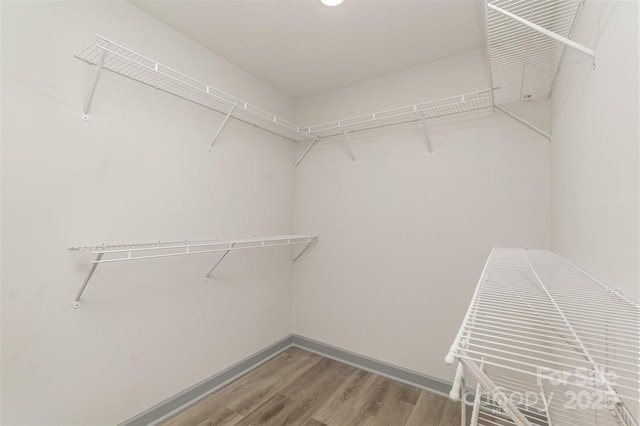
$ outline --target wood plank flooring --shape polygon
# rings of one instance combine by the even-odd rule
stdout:
[[[440,396],[297,348],[292,347],[222,388],[162,422],[162,426],[209,426],[288,425],[311,426],[405,426],[460,426],[460,405]]]

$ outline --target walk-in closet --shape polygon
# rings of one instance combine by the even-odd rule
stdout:
[[[136,425],[455,426],[639,426],[640,415],[640,2],[633,0],[197,0],[32,1],[4,0],[0,2],[0,280],[0,424],[9,426]]]

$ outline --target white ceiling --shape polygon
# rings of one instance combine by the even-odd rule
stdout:
[[[330,8],[321,4],[319,0],[265,0],[259,1],[221,0],[162,0],[150,1],[132,0],[132,3],[236,65],[297,99],[327,92],[478,48],[485,45],[483,0],[386,0],[382,1],[346,0],[342,5]]]

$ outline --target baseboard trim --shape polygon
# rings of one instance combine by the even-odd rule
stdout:
[[[292,334],[261,350],[239,362],[166,400],[123,422],[118,426],[143,426],[156,424],[191,404],[205,397],[230,382],[262,364],[288,348],[294,346],[395,380],[447,397],[451,387],[451,383],[358,354],[299,335]]]
[[[133,417],[119,424],[119,426],[142,426],[153,425],[167,418],[188,405],[193,403],[205,397],[221,387],[260,365],[277,355],[291,346],[292,336],[288,336],[212,376],[177,394]]]
[[[324,356],[377,374],[401,382],[423,389],[448,398],[452,384],[423,374],[368,357],[298,335],[292,334],[292,345],[308,351],[316,353]]]

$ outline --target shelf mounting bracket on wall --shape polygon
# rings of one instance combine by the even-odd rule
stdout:
[[[205,278],[205,282],[207,282],[213,272],[222,261],[228,254],[233,248],[235,245],[235,243],[230,243],[229,247],[211,269],[206,275]]]
[[[309,240],[305,246],[299,254],[292,259],[292,262],[295,263],[307,250],[310,246],[318,241],[317,239],[313,240]]]
[[[85,102],[82,113],[82,120],[87,121],[89,120],[89,112],[91,104],[101,72],[102,71],[107,52],[103,49],[98,61],[93,83],[88,96]]]
[[[343,134],[345,139],[345,142],[350,154],[352,159],[355,162],[357,160],[351,145],[350,142],[350,140],[347,132],[345,131],[347,130],[343,130]]]
[[[226,125],[233,112],[237,105],[237,102],[232,105],[232,106],[222,122],[220,126],[213,137],[209,146],[209,151],[212,151],[213,146],[223,129]]]
[[[517,115],[507,110],[500,106],[496,105],[494,107],[526,126],[543,136],[550,140],[551,139],[551,135],[528,121]]]
[[[429,158],[434,158],[434,155],[432,145],[429,137],[427,124],[426,123],[426,119],[423,114],[422,116],[422,120],[421,120],[425,136],[425,143],[429,154]]]
[[[543,27],[518,16],[491,3],[487,3],[487,7],[488,7],[497,12],[538,32],[581,52],[593,58],[594,65],[595,67],[596,56],[596,52],[566,37],[560,35]]]
[[[76,296],[74,300],[74,308],[80,308],[80,299],[97,267],[104,254],[105,253],[98,253],[95,259],[92,263],[92,266],[79,291]]]
[[[319,139],[320,138],[316,136],[307,147],[302,154],[295,163],[293,168],[297,168],[297,167],[299,164],[304,158],[310,150]]]

